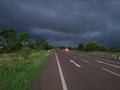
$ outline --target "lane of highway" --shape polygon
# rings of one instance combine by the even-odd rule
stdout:
[[[102,60],[103,58],[98,59],[98,57],[90,56],[84,53],[80,53],[75,51],[71,51],[67,52],[60,50],[55,50],[49,58],[48,62],[44,71],[42,75],[33,86],[33,89],[30,90],[120,90],[120,69],[118,65],[118,68],[116,64],[112,64],[106,61]]]
[[[68,86],[68,90],[120,90],[120,85],[119,87],[120,79],[119,74],[115,73],[111,71],[110,72],[111,68],[116,68],[114,67],[110,67],[106,65],[97,63],[95,59],[94,59],[95,62],[92,61],[94,60],[87,59],[86,60],[79,58],[81,57],[75,56],[73,57],[72,55],[65,53],[67,52],[59,51],[58,54],[59,59],[60,63],[62,66],[63,73],[66,80],[66,82]],[[81,66],[81,68],[76,67],[76,65],[75,65],[69,61],[72,60],[77,63],[77,64]],[[107,68],[109,67],[109,69],[105,69]],[[119,73],[119,70],[118,71]]]
[[[91,61],[91,64],[97,67],[106,68],[110,69],[110,70],[114,71],[119,74],[120,74],[120,66],[119,66],[115,64],[104,61],[104,59],[93,57],[85,55],[80,55],[82,54],[77,55],[73,54],[75,55],[69,54],[68,55],[73,57],[77,60],[80,60],[86,62],[87,61],[89,64]],[[67,54],[67,53],[66,52],[66,54]],[[89,61],[90,62],[88,62],[88,61]]]
[[[118,59],[112,59],[98,56],[94,55],[90,55],[84,52],[85,53],[82,53],[78,51],[71,51],[71,52],[67,54],[75,56],[73,55],[79,55],[77,56],[81,55],[79,56],[84,56],[88,58],[90,57],[95,59],[102,60],[103,61],[104,59],[104,61],[112,64],[116,64],[116,65],[120,66],[120,60]]]

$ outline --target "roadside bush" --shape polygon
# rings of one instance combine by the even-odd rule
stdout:
[[[32,51],[30,47],[24,47],[22,50],[22,57],[26,58],[24,59],[29,59],[29,58],[31,55]]]

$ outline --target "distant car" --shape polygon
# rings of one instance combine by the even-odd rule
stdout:
[[[70,50],[67,48],[64,50],[68,52]]]

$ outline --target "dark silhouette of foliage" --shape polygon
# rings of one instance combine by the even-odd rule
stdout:
[[[6,40],[7,45],[5,51],[6,52],[10,52],[15,51],[19,49],[20,49],[21,45],[18,39],[17,39],[15,30],[9,28],[5,28],[7,29],[4,29],[0,31],[0,35]]]
[[[43,50],[47,50],[52,49],[52,46],[48,44],[48,43],[44,38],[40,38],[36,40],[36,47],[39,49]]]
[[[85,50],[84,45],[85,44],[78,44],[78,45],[77,49],[81,51],[84,51]]]
[[[96,42],[92,41],[85,44],[85,50],[88,51],[98,51],[100,48],[100,44],[99,44]]]
[[[25,46],[28,42],[28,33],[26,32],[22,32],[24,33],[21,33],[19,37],[19,41],[21,42],[22,46]]]

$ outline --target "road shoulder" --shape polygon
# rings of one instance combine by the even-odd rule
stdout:
[[[38,79],[35,81],[30,89],[31,90],[62,90],[62,86],[60,81],[60,77],[58,69],[57,63],[54,52],[53,52],[49,58],[44,70],[43,74],[41,75],[39,75]]]

